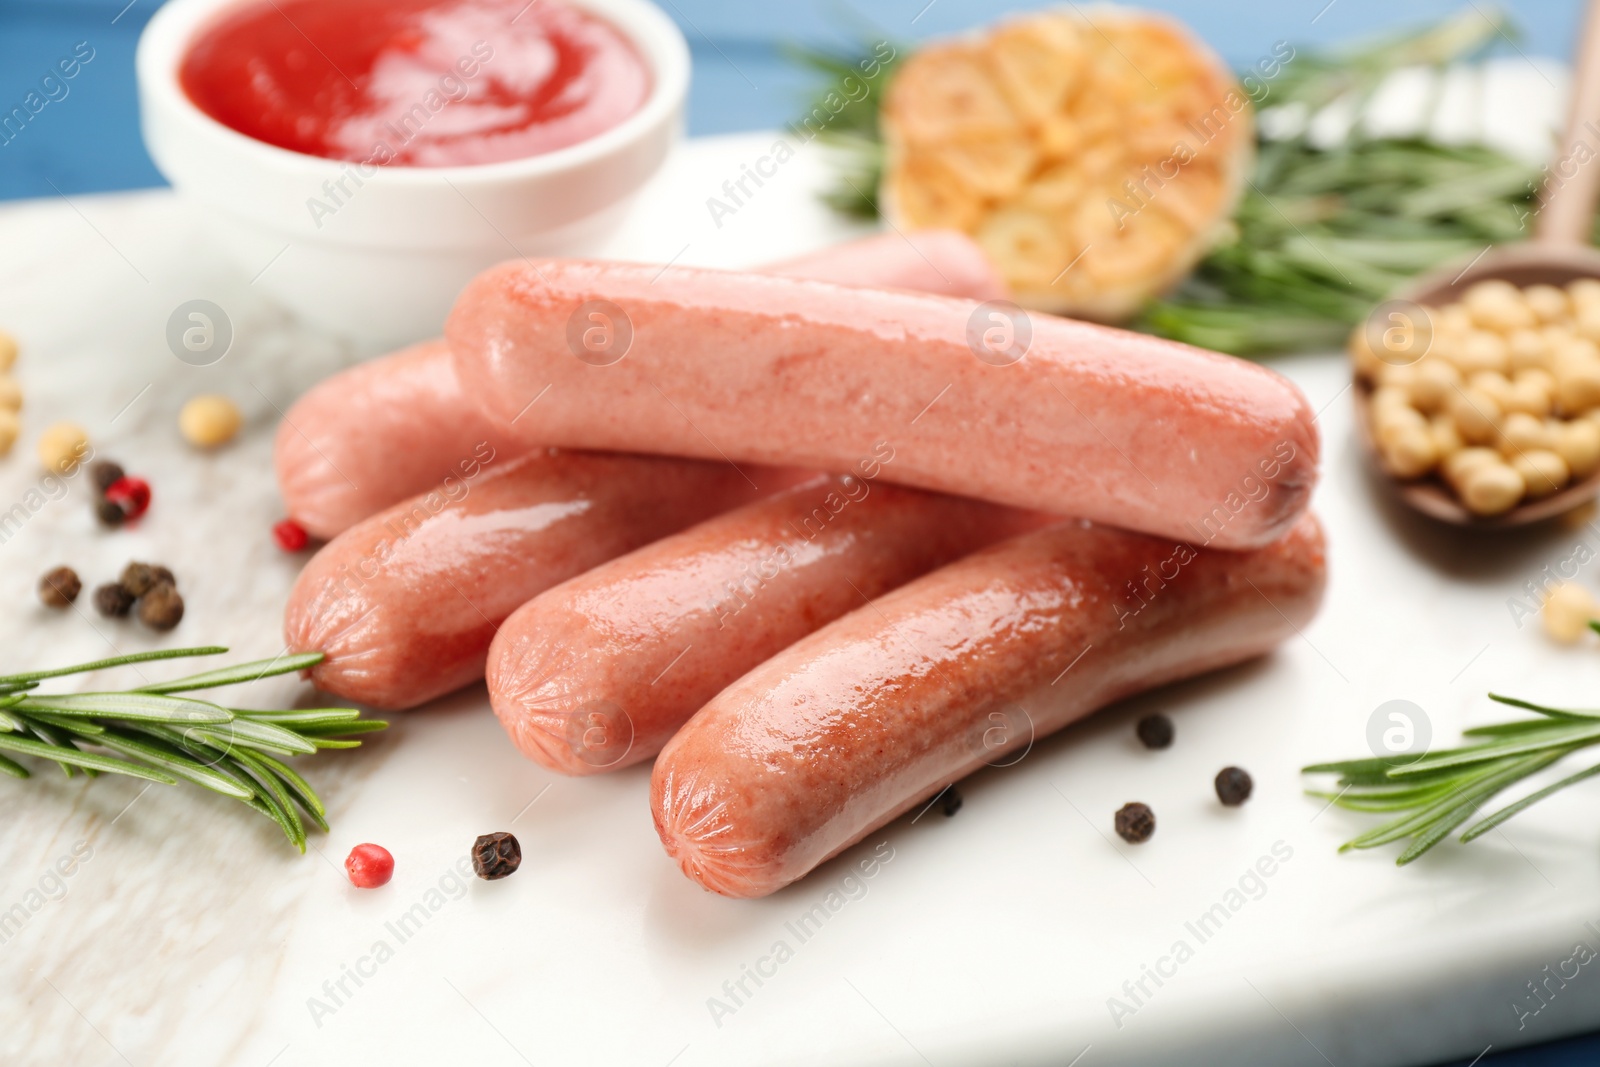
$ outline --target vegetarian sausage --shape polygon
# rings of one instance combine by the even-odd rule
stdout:
[[[502,263],[468,284],[448,319],[447,334],[461,381],[503,430],[530,442],[845,470],[886,441],[896,453],[885,480],[1230,548],[1255,547],[1284,534],[1305,509],[1315,478],[1318,443],[1312,410],[1296,386],[1264,367],[1149,336],[955,299],[750,274],[567,260]],[[548,398],[518,420],[527,403],[548,391]]]
[[[446,344],[435,339],[342,371],[313,387],[290,408],[278,428],[273,452],[278,484],[291,516],[316,538],[330,538],[380,510],[461,475],[480,451],[488,450],[506,460],[529,449],[495,428],[460,389]]]
[[[813,630],[914,577],[1047,518],[985,503],[874,483],[878,462],[856,475],[816,477],[782,493],[716,517],[595,568],[537,596],[507,619],[491,645],[486,673],[492,705],[518,747],[537,763],[561,773],[584,776],[652,758],[689,717],[736,678]]]
[[[656,828],[668,852],[692,879],[721,894],[752,898],[774,892],[976,768],[1020,760],[1034,741],[1124,696],[1260,655],[1298,631],[1315,614],[1325,580],[1323,536],[1315,518],[1307,514],[1285,538],[1255,551],[1228,554],[1072,520],[1007,541],[918,579],[813,633],[742,677],[707,704],[665,746],[654,767],[650,793]]]
[[[310,672],[321,690],[384,709],[412,707],[482,677],[487,651],[498,624],[534,595],[603,562],[725,510],[794,483],[797,475],[750,466],[741,471],[727,464],[621,455],[597,455],[541,450],[494,469],[492,454],[433,492],[415,497],[358,523],[326,545],[304,568],[291,593],[285,619],[285,641],[292,651],[321,651],[328,657]]]
[[[485,443],[504,457],[523,450],[494,426],[459,386],[446,343],[435,339],[340,372],[308,390],[288,411],[278,430],[274,452],[276,475],[289,515],[316,537],[327,539],[382,509],[438,485]],[[969,238],[952,230],[910,234],[884,234],[836,245],[764,269],[770,273],[835,280],[841,284],[902,287],[986,299],[1004,296],[1004,285],[981,249]]]
[[[832,246],[760,269],[760,273],[813,279],[851,286],[908,290],[981,301],[1006,299],[1010,295],[1004,280],[982,249],[966,234],[952,230],[929,230],[909,233],[891,231]]]

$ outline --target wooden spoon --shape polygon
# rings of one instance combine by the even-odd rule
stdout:
[[[1600,0],[1590,0],[1576,61],[1568,119],[1560,150],[1550,169],[1553,177],[1570,168],[1576,171],[1552,189],[1547,182],[1532,240],[1489,249],[1475,258],[1434,270],[1413,281],[1382,307],[1404,317],[1406,305],[1442,306],[1459,300],[1472,284],[1498,278],[1520,287],[1542,284],[1561,286],[1579,278],[1600,277],[1600,253],[1589,242],[1600,183]],[[1457,525],[1490,528],[1516,527],[1562,514],[1600,495],[1599,471],[1546,497],[1526,501],[1500,516],[1484,517],[1469,512],[1447,486],[1435,478],[1404,483],[1384,474],[1406,504],[1432,518]],[[1358,379],[1354,389],[1357,405],[1356,430],[1370,458],[1377,463],[1379,453],[1370,418],[1371,384]]]

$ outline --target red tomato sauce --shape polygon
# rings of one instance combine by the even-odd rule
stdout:
[[[267,0],[235,8],[199,34],[184,58],[179,79],[190,99],[210,117],[249,137],[293,151],[332,159],[421,167],[483,164],[525,158],[576,144],[614,127],[641,108],[651,89],[648,65],[621,31],[601,17],[554,0]]]

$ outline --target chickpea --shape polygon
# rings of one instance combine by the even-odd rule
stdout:
[[[190,399],[180,411],[179,424],[183,436],[199,448],[211,448],[219,446],[234,438],[242,423],[242,416],[236,405],[228,397],[217,395],[202,395]]]
[[[1527,496],[1532,499],[1538,499],[1553,494],[1565,486],[1570,480],[1570,473],[1564,460],[1556,452],[1546,449],[1533,449],[1518,454],[1510,458],[1510,465],[1523,479]]]
[[[1500,335],[1487,331],[1477,330],[1468,334],[1459,345],[1450,352],[1452,360],[1465,377],[1483,370],[1505,373],[1510,369],[1508,344]]]
[[[1409,391],[1396,386],[1381,386],[1372,393],[1371,408],[1375,418],[1378,412],[1393,407],[1411,407],[1411,400]]]
[[[1549,415],[1552,409],[1556,383],[1553,375],[1544,370],[1531,369],[1518,372],[1511,383],[1511,388],[1504,407],[1508,412],[1521,411],[1541,418]]]
[[[1439,358],[1430,358],[1417,364],[1414,377],[1410,387],[1410,395],[1413,405],[1425,413],[1435,413],[1444,406],[1449,396],[1461,382],[1461,375],[1454,365]]]
[[[1492,516],[1502,514],[1512,509],[1521,500],[1525,490],[1525,484],[1521,475],[1509,465],[1497,461],[1473,466],[1463,474],[1458,488],[1464,505],[1477,516]]]
[[[1528,306],[1541,321],[1547,323],[1561,321],[1571,314],[1571,307],[1567,293],[1558,287],[1547,285],[1532,285],[1522,292]]]
[[[1503,411],[1509,408],[1512,391],[1511,382],[1502,374],[1491,371],[1479,371],[1470,376],[1468,380],[1469,387],[1491,397]]]
[[[1452,419],[1446,414],[1435,415],[1430,422],[1430,432],[1434,440],[1436,451],[1441,461],[1445,461],[1463,449],[1465,445]],[[1600,425],[1595,428],[1600,431]]]
[[[1515,373],[1527,369],[1547,369],[1550,359],[1550,345],[1545,335],[1533,329],[1522,329],[1514,332],[1507,338],[1508,356],[1511,370]]]
[[[1600,359],[1600,346],[1586,338],[1572,335],[1559,342],[1551,342],[1552,373],[1564,362],[1582,362]]]
[[[1394,405],[1375,411],[1373,418],[1374,434],[1380,444],[1386,447],[1394,436],[1402,432],[1419,432],[1426,433],[1428,426],[1426,419],[1412,407]]]
[[[8,333],[0,330],[0,372],[9,372],[14,365],[19,353],[19,345],[15,338]]]
[[[1539,332],[1544,339],[1547,352],[1545,367],[1553,371],[1554,364],[1559,354],[1572,344],[1583,341],[1568,326],[1561,324],[1553,324],[1542,328]]]
[[[1453,364],[1455,363],[1455,354],[1464,342],[1466,337],[1465,333],[1450,333],[1436,329],[1432,337],[1425,355],[1437,359],[1442,359]]]
[[[1437,446],[1428,426],[1403,426],[1390,434],[1381,449],[1386,468],[1396,477],[1408,480],[1423,476],[1434,468],[1439,458]]]
[[[1573,324],[1576,334],[1580,337],[1593,341],[1600,342],[1600,303],[1586,304],[1579,308]]]
[[[1567,292],[1572,303],[1574,312],[1578,311],[1583,305],[1600,303],[1600,280],[1592,278],[1579,278],[1567,284]]]
[[[1583,479],[1600,467],[1600,424],[1587,420],[1577,420],[1561,424],[1555,433],[1553,447],[1566,463],[1574,479]]]
[[[1562,414],[1568,416],[1580,415],[1600,404],[1600,359],[1566,358],[1559,362],[1556,369],[1556,405]]]
[[[37,446],[38,456],[47,470],[62,474],[71,474],[78,464],[90,451],[87,433],[81,426],[68,422],[59,422],[46,429],[39,439]]]
[[[1543,369],[1533,368],[1516,373],[1513,377],[1513,384],[1520,383],[1533,383],[1539,385],[1553,395],[1556,383],[1553,372]]]
[[[1600,606],[1586,588],[1574,582],[1564,582],[1553,588],[1542,603],[1541,620],[1548,635],[1557,641],[1568,644],[1577,642],[1589,629],[1589,621],[1600,616]]]
[[[1471,284],[1460,301],[1469,311],[1474,313],[1481,308],[1494,306],[1509,300],[1520,299],[1520,290],[1509,282],[1501,279],[1488,279]]]
[[[1442,464],[1442,474],[1459,492],[1461,484],[1465,477],[1480,466],[1504,463],[1498,453],[1486,447],[1466,447],[1450,455]]]
[[[1376,380],[1380,386],[1391,386],[1409,391],[1415,382],[1418,375],[1417,365],[1412,364],[1400,364],[1396,365],[1382,364],[1376,376]]]
[[[1526,303],[1520,290],[1509,282],[1495,279],[1476,283],[1467,290],[1463,302],[1476,325],[1487,329],[1503,332],[1536,325],[1536,317]]]
[[[1488,326],[1504,334],[1520,329],[1532,328],[1539,324],[1539,318],[1519,294],[1515,301],[1497,308],[1489,317]]]
[[[1501,412],[1499,405],[1492,397],[1470,387],[1455,390],[1447,402],[1447,408],[1464,440],[1474,444],[1486,444],[1494,441],[1498,435]]]
[[[20,420],[15,412],[8,409],[0,409],[0,456],[5,456],[10,452],[21,432]]]
[[[1444,334],[1460,337],[1472,332],[1475,327],[1471,316],[1463,305],[1455,303],[1436,310],[1432,316],[1435,335]]]
[[[23,405],[23,397],[20,385],[15,379],[9,376],[0,376],[0,407],[13,412],[19,411]]]
[[[1555,435],[1542,420],[1522,412],[1507,414],[1501,428],[1500,451],[1509,458],[1531,449],[1548,449],[1554,447]]]

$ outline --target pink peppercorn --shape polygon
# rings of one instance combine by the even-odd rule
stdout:
[[[293,519],[285,519],[272,526],[272,534],[278,546],[284,551],[290,553],[298,552],[304,549],[309,541],[309,533]]]
[[[111,483],[104,492],[104,499],[120,507],[126,520],[135,520],[144,514],[151,502],[151,490],[149,484],[144,479],[133,476],[124,476]]]
[[[363,843],[354,847],[346,858],[345,865],[350,882],[358,888],[377,888],[389,882],[394,871],[394,858],[384,847],[370,843]]]

